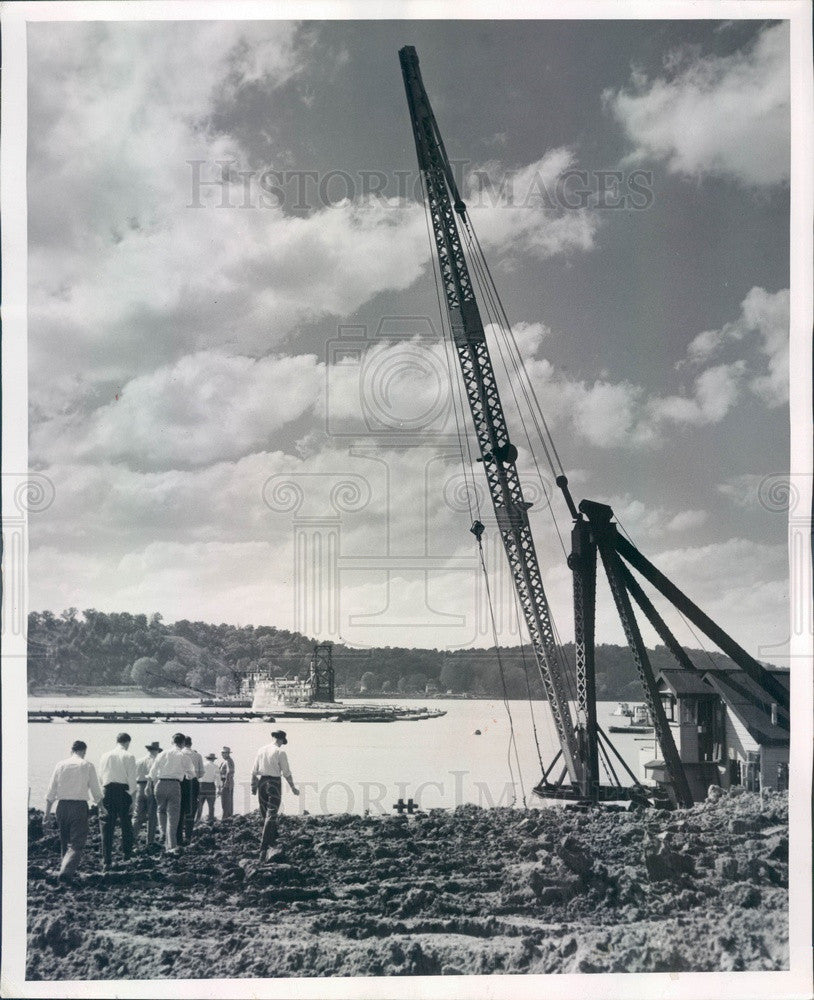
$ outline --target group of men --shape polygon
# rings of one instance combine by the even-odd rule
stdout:
[[[75,877],[89,833],[89,796],[97,804],[100,822],[104,871],[111,869],[115,826],[120,825],[124,860],[130,859],[146,822],[146,850],[156,849],[162,841],[167,854],[176,855],[192,840],[194,825],[201,820],[205,805],[208,811],[207,823],[214,823],[216,797],[220,797],[223,819],[233,816],[235,766],[229,747],[223,747],[219,764],[214,752],[202,757],[192,746],[191,738],[179,732],[172,737],[172,745],[164,751],[157,741],[144,746],[149,753],[138,761],[130,751],[131,737],[123,731],[117,738],[116,746],[101,756],[98,776],[94,765],[85,759],[88,745],[80,739],[72,743],[71,756],[56,764],[46,796],[45,823],[51,818],[53,807],[60,838],[61,856],[59,879],[68,882]],[[278,836],[276,821],[282,798],[282,778],[286,779],[294,795],[299,795],[284,749],[287,739],[285,731],[273,731],[272,742],[258,750],[252,772],[252,794],[257,794],[263,826],[260,850],[261,863],[269,860]]]
[[[122,853],[125,860],[130,859],[146,822],[146,849],[156,849],[162,841],[168,853],[179,854],[179,846],[190,843],[196,821],[200,821],[204,806],[208,806],[208,822],[213,824],[215,800],[220,795],[223,818],[233,815],[235,765],[229,747],[223,747],[219,765],[214,752],[202,757],[192,746],[191,738],[180,733],[173,735],[171,748],[163,750],[157,741],[145,746],[148,754],[138,760],[130,751],[131,737],[125,732],[118,735],[115,747],[101,756],[98,775],[93,763],[86,760],[87,744],[80,739],[72,743],[71,756],[56,764],[46,796],[45,822],[54,812],[59,833],[62,859],[58,877],[67,881],[75,876],[89,832],[89,796],[98,807],[102,844],[103,870],[111,870],[114,832],[118,825],[121,830]]]

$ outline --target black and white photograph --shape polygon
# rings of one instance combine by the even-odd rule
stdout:
[[[2,7],[3,417],[2,468],[2,997],[404,997],[811,998],[812,715],[812,16],[806,2],[469,5],[198,3],[12,3]]]

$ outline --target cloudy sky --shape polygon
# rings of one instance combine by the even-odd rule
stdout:
[[[787,516],[760,503],[760,481],[788,469],[789,175],[789,37],[781,22],[345,22],[32,23],[28,27],[29,103],[28,185],[30,462],[55,484],[52,506],[30,517],[30,608],[127,610],[180,618],[292,627],[355,644],[451,646],[491,644],[469,527],[424,211],[415,198],[416,162],[398,58],[401,45],[414,44],[445,142],[575,495],[609,502],[637,546],[753,653],[775,660],[788,633]],[[572,638],[570,576],[497,354],[506,410],[518,444],[547,591],[562,639]],[[513,607],[489,524],[487,543],[503,639],[514,642]],[[624,641],[603,589],[599,609],[600,641]],[[552,500],[565,541],[570,527],[562,498]],[[699,644],[673,615],[680,640]]]

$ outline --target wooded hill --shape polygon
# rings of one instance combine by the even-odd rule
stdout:
[[[90,609],[80,612],[71,607],[58,615],[48,611],[29,614],[28,651],[28,689],[137,685],[146,692],[207,693],[227,694],[237,690],[242,676],[257,668],[274,676],[307,677],[314,641],[301,634],[270,626],[239,626],[182,620],[167,626],[159,614],[106,613]],[[461,694],[502,697],[501,665],[509,698],[544,697],[530,647],[501,649],[499,660],[495,650],[449,650],[385,647],[372,650],[354,650],[337,643],[332,650],[337,686],[347,694]],[[641,690],[628,648],[615,645],[597,646],[597,695],[600,700],[641,700]],[[698,666],[729,661],[721,653],[687,650]],[[654,669],[676,665],[666,646],[659,646],[650,654]],[[574,648],[571,642],[562,648],[573,669]]]

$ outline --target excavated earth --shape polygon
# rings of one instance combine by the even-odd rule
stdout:
[[[142,852],[108,873],[97,872],[100,846],[96,823],[79,880],[68,887],[57,882],[58,840],[35,810],[29,816],[27,977],[32,980],[187,978],[776,970],[788,968],[788,869],[787,796],[779,793],[730,793],[683,811],[581,812],[549,808],[522,811],[468,806],[407,817],[303,816],[281,817],[281,853],[266,867],[255,864],[260,832],[259,814],[238,817],[201,831],[182,857]]]

